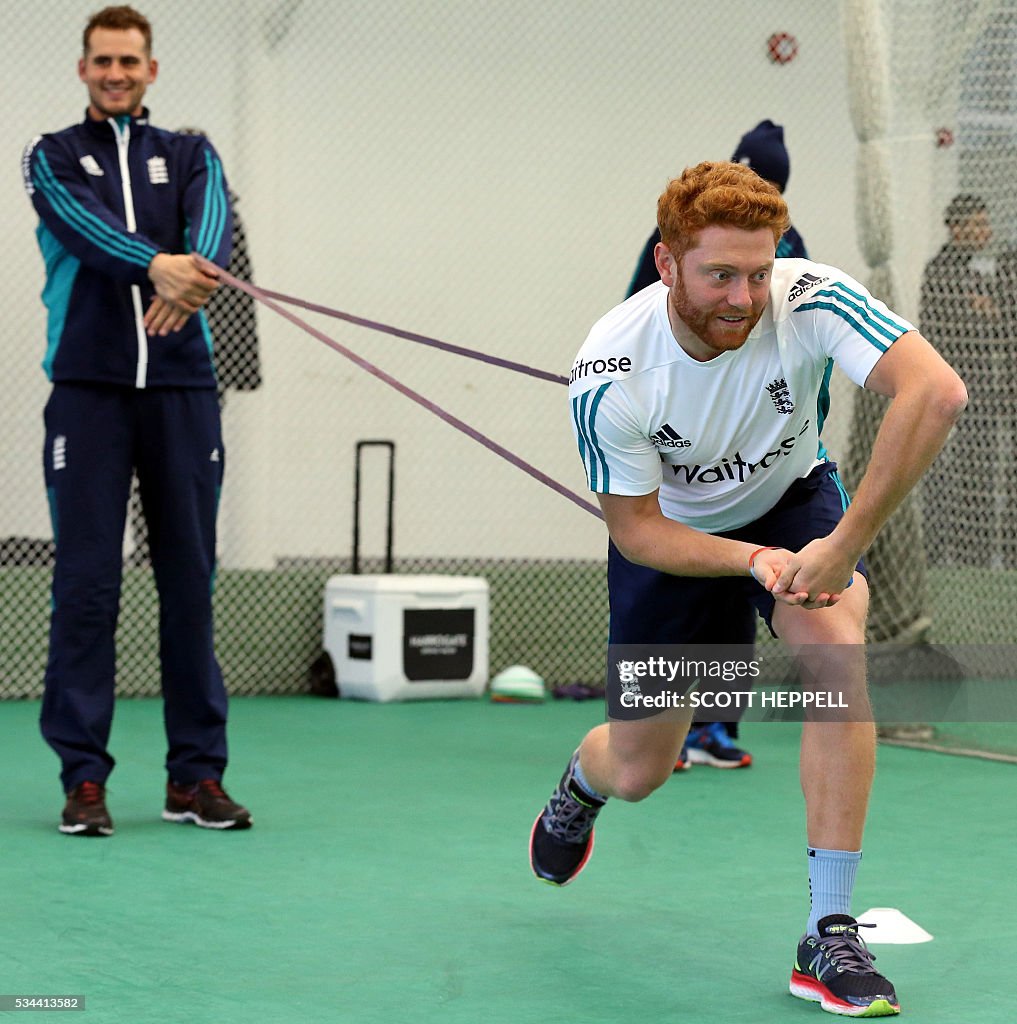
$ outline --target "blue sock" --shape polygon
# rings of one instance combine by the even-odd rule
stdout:
[[[858,866],[862,856],[861,851],[828,850],[808,847],[809,880],[811,899],[811,910],[806,930],[809,935],[818,935],[818,921],[831,914],[850,914],[851,898]]]
[[[608,798],[598,792],[589,784],[584,775],[581,768],[578,755],[574,757],[573,776],[576,781],[583,790],[596,801],[605,802]]]

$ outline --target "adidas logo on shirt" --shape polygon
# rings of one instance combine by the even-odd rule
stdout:
[[[684,448],[691,447],[692,442],[684,438],[669,425],[666,422],[660,429],[650,436],[650,440],[659,447],[676,448]]]
[[[87,173],[94,176],[104,176],[104,171],[92,155],[86,154],[80,158],[79,162]]]
[[[818,277],[814,275],[806,273],[797,280],[788,295],[788,300],[793,301],[800,297],[813,288],[830,279],[827,277]]]

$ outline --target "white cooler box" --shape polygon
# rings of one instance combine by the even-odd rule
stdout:
[[[481,577],[426,575],[364,575],[336,575],[327,581],[324,602],[324,647],[333,661],[341,697],[385,702],[433,698],[478,697],[483,693],[488,681],[489,586]]]

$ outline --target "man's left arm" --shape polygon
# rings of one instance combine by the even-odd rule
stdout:
[[[221,267],[228,265],[232,244],[232,212],[227,185],[221,162],[212,145],[206,139],[202,139],[193,153],[181,200],[187,235],[186,248],[189,253],[199,255]],[[191,275],[200,280],[197,268],[190,264],[179,266],[180,256],[162,257],[163,267],[153,261],[151,276],[157,294],[146,313],[145,326],[149,333],[167,334],[170,330],[179,330],[193,310],[173,299],[187,283]],[[207,301],[207,293],[200,301],[194,300],[191,304],[197,307]]]
[[[232,209],[222,164],[214,148],[207,139],[202,138],[192,160],[190,175],[185,188],[182,203],[189,235],[190,251],[196,253],[223,268],[227,267],[232,247]]]
[[[966,387],[955,372],[917,331],[909,331],[889,346],[866,378],[865,387],[891,399],[876,437],[867,468],[854,497],[837,527],[828,536],[809,543],[790,561],[774,588],[775,593],[791,589],[792,579],[795,591],[813,594],[841,592],[856,563],[872,543],[882,526],[920,479],[946,441],[952,427],[967,403]]]

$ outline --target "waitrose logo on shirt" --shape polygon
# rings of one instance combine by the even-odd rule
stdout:
[[[768,469],[783,457],[791,453],[798,439],[809,430],[811,420],[806,422],[798,434],[784,439],[775,449],[766,453],[755,462],[745,460],[739,450],[729,457],[725,457],[717,464],[711,466],[679,464],[672,464],[671,469],[680,482],[688,484],[696,483],[709,484],[733,481],[742,482],[758,470]]]
[[[608,373],[629,372],[632,367],[632,361],[630,357],[623,356],[591,360],[579,360],[573,365],[568,382],[572,383],[590,374],[598,375]]]

